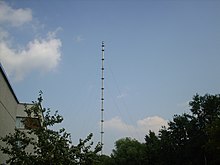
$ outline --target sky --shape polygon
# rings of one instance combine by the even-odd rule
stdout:
[[[196,93],[203,95],[207,93],[212,94],[220,94],[220,88],[220,1],[216,0],[141,0],[137,1],[133,0],[55,0],[51,1],[17,0],[0,1],[0,61],[4,68],[11,84],[20,102],[28,102],[35,101],[38,96],[38,92],[42,89],[44,99],[43,106],[53,111],[57,110],[65,119],[59,127],[64,127],[72,136],[73,143],[77,144],[80,138],[84,139],[89,133],[93,132],[93,140],[96,144],[100,139],[101,93],[101,59],[102,55],[101,46],[103,40],[105,44],[105,79],[104,144],[103,153],[110,154],[114,146],[115,141],[124,137],[132,137],[143,143],[146,134],[151,130],[157,132],[163,126],[167,126],[167,122],[172,120],[174,114],[190,113],[188,103]]]

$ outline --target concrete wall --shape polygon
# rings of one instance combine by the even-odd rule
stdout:
[[[16,117],[27,117],[27,115],[25,111],[24,112],[25,108],[25,104],[23,103],[19,103],[17,107],[17,113]],[[31,145],[27,146],[26,151],[26,152],[31,153],[33,152],[33,147],[34,146]],[[28,109],[32,107],[34,105],[32,104],[26,104],[26,108],[28,108]],[[31,136],[28,136],[35,139],[36,141],[37,139],[37,135],[36,137],[33,133]],[[19,129],[22,131],[26,132],[28,131],[24,128],[25,129]],[[34,117],[33,115],[32,117]]]
[[[9,133],[13,133],[15,128],[16,116],[16,112],[18,104],[17,99],[14,95],[13,91],[11,91],[10,85],[7,80],[2,69],[0,67],[0,136],[4,136]],[[0,163],[4,162],[6,158],[7,155],[4,155],[0,150]],[[1,140],[0,143],[1,144],[2,144]]]
[[[25,104],[19,103],[17,107],[16,114],[16,116],[21,117],[26,117],[27,115],[25,111],[24,112],[25,108]],[[28,109],[29,108],[33,105],[31,104],[26,104]]]
[[[19,103],[19,102],[9,82],[1,64],[0,65],[0,136],[3,137],[8,134],[10,133],[14,133],[16,125],[16,117],[27,117],[27,115],[25,111],[25,105],[27,105],[27,108],[31,108],[33,105],[34,104],[29,104]],[[7,161],[8,156],[4,154],[0,151],[0,164],[5,163],[6,159]],[[29,153],[33,152],[33,146],[28,146],[26,152],[30,152]],[[0,141],[0,145],[4,146],[6,144]],[[24,126],[24,128],[20,129],[25,132],[27,131]],[[31,135],[33,138],[37,140],[37,138],[35,135]],[[43,116],[41,113],[41,118],[43,121]],[[36,118],[36,116],[31,116],[34,118]]]

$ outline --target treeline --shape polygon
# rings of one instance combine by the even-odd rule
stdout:
[[[196,94],[190,103],[190,113],[185,113],[181,115],[174,115],[173,119],[168,124],[168,128],[162,127],[160,130],[158,135],[151,131],[145,136],[145,143],[141,143],[134,139],[126,138],[118,140],[115,144],[115,148],[112,153],[110,157],[103,156],[103,164],[109,165],[113,164],[118,165],[126,164],[127,165],[174,165],[220,165],[220,95],[208,95],[200,96]]]
[[[120,139],[115,142],[115,148],[110,156],[104,155],[99,155],[101,148],[101,144],[97,144],[94,150],[90,149],[93,143],[91,142],[92,134],[91,134],[84,140],[80,140],[79,144],[73,146],[69,133],[66,133],[64,127],[57,131],[50,129],[54,124],[62,122],[63,118],[57,112],[53,115],[50,115],[50,110],[43,109],[44,119],[42,122],[42,127],[26,127],[30,131],[24,132],[17,129],[14,134],[10,134],[0,139],[6,143],[6,146],[0,146],[1,151],[9,156],[7,163],[21,165],[35,164],[54,165],[76,164],[85,165],[220,165],[220,95],[211,95],[207,94],[203,96],[196,94],[190,103],[190,112],[179,115],[174,115],[173,119],[169,122],[167,127],[162,127],[157,134],[151,131],[145,136],[145,142],[141,143],[135,139],[127,138]],[[28,117],[33,115],[42,118],[38,115],[43,112],[41,108],[42,97],[40,92],[38,101],[34,103],[33,107],[25,110]],[[33,151],[31,153],[26,150],[29,145],[32,145]],[[37,137],[37,141],[33,136]]]

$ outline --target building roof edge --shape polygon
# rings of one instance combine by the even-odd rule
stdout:
[[[15,93],[9,81],[6,73],[0,61],[0,72],[2,72],[2,74],[9,88],[17,103],[20,103],[16,95],[15,94]]]

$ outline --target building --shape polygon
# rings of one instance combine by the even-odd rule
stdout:
[[[33,106],[33,104],[20,103],[14,92],[12,87],[7,77],[2,65],[0,64],[0,136],[3,137],[8,134],[14,132],[16,128],[20,129],[25,130],[25,126],[23,122],[22,122],[24,118],[28,117],[27,116],[24,110],[25,110],[25,105],[29,107]],[[41,123],[39,119],[35,117],[32,117],[31,120],[32,126],[40,125]],[[3,154],[0,150],[0,164],[5,162],[7,159],[7,155]],[[0,141],[0,145],[4,145],[4,143]],[[31,148],[27,149],[31,152]]]

